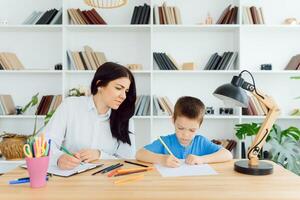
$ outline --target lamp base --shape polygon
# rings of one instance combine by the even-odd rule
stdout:
[[[251,175],[265,175],[272,174],[273,172],[273,165],[269,163],[261,161],[259,161],[259,165],[257,166],[251,166],[248,164],[248,160],[239,160],[241,161],[236,161],[234,164],[234,170],[240,173]]]

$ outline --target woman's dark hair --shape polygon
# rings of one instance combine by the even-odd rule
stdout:
[[[135,108],[136,94],[136,90],[135,81],[133,76],[131,72],[125,67],[116,63],[110,62],[106,62],[98,68],[91,83],[91,94],[96,95],[98,91],[98,87],[104,87],[108,85],[108,83],[119,78],[128,77],[130,81],[130,86],[128,91],[126,95],[126,99],[122,103],[117,110],[112,110],[110,118],[110,126],[113,137],[122,142],[131,145],[129,134],[130,134],[129,127],[129,120],[134,114]]]

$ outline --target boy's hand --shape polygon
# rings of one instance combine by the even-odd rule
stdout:
[[[175,168],[180,166],[180,160],[175,157],[171,155],[164,155],[163,161],[162,165],[169,167]]]
[[[203,164],[205,163],[203,159],[199,156],[194,155],[190,154],[189,154],[186,159],[185,162],[186,163],[190,165],[194,165]]]
[[[77,153],[79,154],[80,160],[87,163],[92,161],[97,160],[100,158],[100,151],[95,149],[83,149],[78,152]]]

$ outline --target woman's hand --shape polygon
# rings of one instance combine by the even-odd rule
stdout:
[[[67,154],[64,154],[60,156],[57,163],[59,168],[64,170],[68,170],[72,169],[76,167],[80,164],[81,161],[79,156],[81,156],[78,153],[73,155],[75,156],[74,157]]]
[[[101,152],[99,150],[95,149],[83,149],[76,153],[80,154],[79,155],[80,160],[86,163],[91,162],[95,160],[98,160],[100,158]]]

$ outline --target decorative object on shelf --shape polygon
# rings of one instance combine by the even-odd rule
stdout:
[[[298,23],[296,18],[286,18],[283,23],[283,24],[288,25],[297,25]]]
[[[84,0],[84,3],[87,5],[95,8],[108,9],[119,8],[117,7],[125,6],[127,4],[128,0]]]
[[[130,70],[134,71],[135,70],[142,70],[143,69],[142,64],[127,64],[126,67]]]
[[[0,19],[0,25],[7,25],[8,23],[8,19]]]
[[[3,132],[0,136],[0,137],[2,140],[0,143],[0,150],[2,154],[5,158],[7,160],[21,159],[25,157],[23,150],[23,147],[25,143],[29,136],[12,133]]]
[[[284,130],[282,130],[280,126],[274,123],[266,140],[271,146],[271,147],[267,154],[264,151],[264,157],[273,161],[279,164],[297,174],[300,175],[300,154],[299,156],[300,148],[300,129],[291,126]],[[261,127],[261,124],[253,123],[250,124],[247,123],[243,124],[239,124],[235,125],[236,137],[240,140],[244,140],[248,137],[255,136]],[[268,155],[268,157],[265,156]]]
[[[150,5],[149,5],[145,3],[143,6],[135,6],[133,12],[130,24],[149,24],[150,16],[150,12],[151,8]]]
[[[234,165],[234,169],[238,172],[247,174],[252,175],[265,175],[273,173],[273,166],[272,164],[261,161],[258,160],[258,155],[268,136],[273,125],[277,118],[280,113],[280,109],[275,102],[271,97],[261,93],[257,91],[254,79],[251,73],[247,70],[243,70],[238,76],[233,76],[231,83],[222,85],[214,91],[214,96],[221,99],[226,103],[232,103],[235,105],[242,107],[248,107],[248,99],[245,91],[248,91],[254,95],[259,101],[267,107],[268,111],[267,115],[247,154],[248,160],[244,160],[236,161]],[[246,72],[251,76],[252,80],[252,84],[247,82],[242,78],[242,74]]]
[[[214,115],[214,108],[212,107],[206,107],[205,110],[205,115]]]
[[[242,16],[243,20],[243,24],[265,24],[264,16],[263,14],[262,7],[258,8],[257,8],[254,6],[248,7],[250,6],[246,6],[244,7],[243,8],[243,12]]]
[[[208,13],[206,19],[205,20],[205,24],[207,24],[208,25],[213,24],[213,19],[210,14],[211,13]]]
[[[69,98],[71,96],[87,96],[91,95],[91,93],[89,87],[83,86],[84,85],[79,85],[79,87],[77,88],[73,88],[69,90],[68,94]]]
[[[261,70],[272,70],[272,64],[261,64]]]
[[[290,60],[285,69],[286,70],[300,70],[300,54],[296,54],[298,55],[293,56]]]
[[[16,106],[16,115],[21,115],[22,113],[22,106]]]
[[[182,64],[182,70],[195,70],[196,66],[197,65],[193,62],[186,62]]]
[[[59,63],[54,66],[54,70],[62,70],[62,65],[63,64]]]
[[[290,115],[293,116],[300,116],[300,109],[294,109],[291,113]]]
[[[226,139],[216,140],[218,139],[213,139],[212,142],[218,145],[220,145],[227,149],[227,150],[231,151],[236,147],[237,143],[235,140]]]
[[[219,114],[222,115],[233,115],[234,111],[233,108],[228,108],[223,107],[219,108]]]

